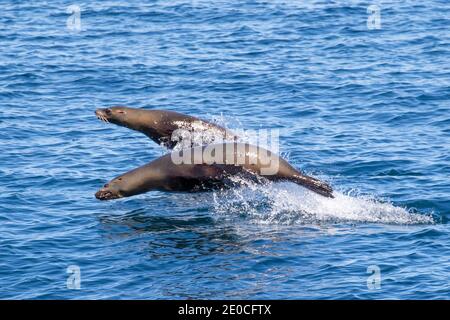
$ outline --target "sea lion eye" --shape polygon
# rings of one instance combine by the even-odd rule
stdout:
[[[126,114],[126,112],[122,110],[117,110],[118,113],[122,114]]]

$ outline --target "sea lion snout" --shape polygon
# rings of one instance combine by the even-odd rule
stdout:
[[[100,200],[108,200],[117,199],[121,197],[118,193],[114,193],[112,190],[105,188],[103,188],[101,189],[95,193],[95,197]]]
[[[112,112],[110,109],[106,108],[98,108],[100,109],[96,109],[95,113],[98,119],[99,119],[105,122],[109,122],[110,118],[111,114],[112,116]]]
[[[118,107],[100,108],[96,109],[95,113],[98,119],[108,123],[110,122],[113,123],[123,126],[127,126],[129,125],[127,123],[130,119],[127,112],[128,108],[124,107],[116,106]]]

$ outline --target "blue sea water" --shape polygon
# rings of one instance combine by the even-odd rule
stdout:
[[[0,299],[166,299],[185,298],[226,299],[448,299],[450,292],[450,98],[450,3],[445,0],[415,1],[205,0],[139,1],[0,1]],[[110,179],[167,152],[141,134],[97,120],[94,109],[113,105],[172,110],[205,118],[238,129],[278,129],[280,133],[280,153],[299,169],[330,182],[336,192],[336,199],[324,199],[289,183],[278,183],[269,187],[251,186],[230,191],[195,194],[153,192],[117,201],[101,202],[94,198],[95,191]],[[368,28],[369,5],[377,5],[380,10],[380,28]],[[72,281],[77,267],[80,271],[80,289],[74,289]],[[78,26],[76,5],[81,9]]]

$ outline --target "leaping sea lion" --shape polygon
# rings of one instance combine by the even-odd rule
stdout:
[[[233,186],[240,183],[240,177],[258,182],[262,182],[264,178],[270,181],[291,181],[326,197],[333,198],[332,189],[329,185],[312,177],[305,175],[291,166],[288,162],[267,150],[253,145],[242,143],[222,143],[185,149],[167,154],[145,165],[130,171],[115,178],[106,184],[95,195],[98,200],[109,200],[141,194],[152,190],[171,191],[205,191]]]
[[[161,144],[169,149],[173,149],[178,143],[183,142],[183,134],[197,135],[184,140],[189,142],[182,147],[192,147],[196,145],[208,144],[221,142],[235,138],[234,134],[220,126],[204,120],[191,116],[172,111],[139,109],[122,106],[109,107],[111,108],[97,109],[95,112],[96,116],[101,120],[141,132],[157,143]],[[194,143],[199,140],[203,143]]]

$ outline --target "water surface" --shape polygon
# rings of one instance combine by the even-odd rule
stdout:
[[[187,1],[93,1],[81,4],[81,31],[67,29],[67,7],[73,3],[62,1],[4,2],[0,3],[0,144],[0,299],[158,299],[162,298],[309,299],[425,299],[448,298],[450,290],[449,180],[450,96],[450,4],[446,1],[376,1],[381,10],[381,29],[367,29],[368,1]],[[120,104],[147,109],[169,109],[201,117],[238,129],[280,129],[280,153],[301,170],[330,182],[336,190],[336,200],[324,199],[289,183],[202,194],[177,194],[154,192],[118,201],[100,202],[93,197],[96,190],[109,179],[163,155],[166,151],[139,133],[99,122],[94,113],[95,108]],[[66,283],[70,264],[81,269],[81,290],[68,289]],[[381,287],[367,285],[374,269],[380,269]]]

